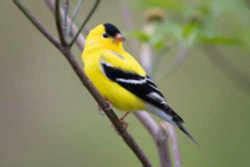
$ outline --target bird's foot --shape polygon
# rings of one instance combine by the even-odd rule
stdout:
[[[126,130],[128,127],[128,123],[124,121],[125,117],[127,116],[129,112],[126,112],[120,119],[119,117],[119,122],[122,127],[122,128]],[[118,135],[120,135],[120,134],[116,128],[115,129],[114,125],[111,126],[117,131]]]
[[[129,113],[130,112],[126,112],[119,120],[120,120],[120,122],[125,129],[127,129],[128,125],[128,123],[123,120],[127,117],[127,116]]]
[[[120,123],[124,129],[127,129],[128,127],[128,123],[123,120],[119,119]]]

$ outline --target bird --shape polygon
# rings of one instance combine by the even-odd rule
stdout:
[[[136,59],[128,52],[127,52],[123,46],[125,38],[117,27],[110,23],[103,23],[105,24],[100,24],[90,30],[86,38],[85,47],[81,55],[84,70],[87,76],[103,97],[117,109],[125,112],[123,119],[127,116],[128,113],[144,110],[157,116],[178,128],[189,138],[196,143],[196,141],[188,130],[184,126],[184,120],[171,108],[163,94],[155,83]]]

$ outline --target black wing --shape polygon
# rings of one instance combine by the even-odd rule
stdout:
[[[183,122],[182,118],[175,113],[174,110],[169,107],[163,95],[159,90],[156,85],[151,79],[149,76],[144,77],[139,75],[132,72],[124,71],[118,68],[112,66],[104,62],[101,63],[103,71],[108,78],[114,82],[118,83],[118,84],[138,97],[142,99],[148,103],[164,111],[166,114],[171,116],[174,122],[178,122],[181,123]]]

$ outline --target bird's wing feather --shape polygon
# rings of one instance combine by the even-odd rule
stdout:
[[[157,86],[149,76],[147,76],[145,72],[139,64],[129,55],[125,55],[107,54],[103,54],[100,60],[101,64],[100,65],[104,74],[112,81],[118,84],[122,87],[149,104],[149,111],[160,117],[166,121],[176,126],[183,132],[195,143],[197,143],[190,133],[183,125],[184,121],[167,103],[163,95],[160,91]]]
[[[168,106],[166,101],[163,95],[160,91],[156,85],[151,79],[149,76],[141,76],[135,73],[128,71],[126,71],[116,67],[113,67],[112,65],[102,61],[101,64],[104,73],[111,81],[115,82],[138,97],[150,104],[162,110],[163,111],[172,118],[174,122],[178,122],[182,123],[183,121],[181,117],[179,116]]]

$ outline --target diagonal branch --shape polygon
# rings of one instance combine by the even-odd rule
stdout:
[[[82,69],[81,65],[79,64],[68,46],[65,46],[60,43],[54,39],[54,37],[49,34],[47,30],[40,23],[18,0],[13,0],[13,1],[18,7],[33,24],[47,39],[53,43],[56,47],[64,56],[67,59],[74,71],[78,76],[82,83],[87,89],[100,106],[108,117],[121,137],[122,137],[124,141],[130,148],[141,162],[143,166],[147,167],[151,167],[152,166],[150,162],[142,150],[138,145],[133,138],[121,124],[119,119],[112,109],[109,106],[104,99],[96,89],[91,82],[87,77]],[[56,15],[59,16],[60,18],[60,15]],[[60,21],[59,24],[61,24]]]
[[[14,3],[22,12],[35,27],[50,41],[56,48],[60,48],[60,42],[49,33],[45,27],[41,24],[39,20],[34,17],[34,16],[29,13],[31,13],[26,7],[21,4],[19,0],[13,0]]]

